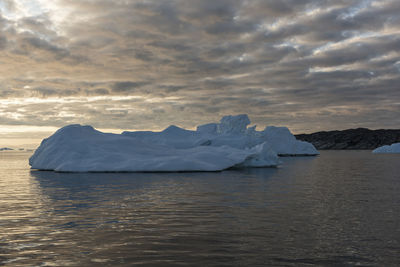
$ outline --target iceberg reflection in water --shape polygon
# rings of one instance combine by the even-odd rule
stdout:
[[[284,158],[282,168],[247,169],[212,173],[61,173],[26,170],[27,153],[8,154],[6,165],[0,165],[1,172],[9,174],[0,178],[1,236],[0,263],[7,266],[24,265],[53,265],[96,266],[100,264],[130,266],[135,264],[169,266],[181,265],[214,266],[262,266],[335,265],[394,266],[399,264],[400,236],[398,225],[400,213],[400,176],[399,155],[374,155],[367,151],[323,151],[319,157]]]

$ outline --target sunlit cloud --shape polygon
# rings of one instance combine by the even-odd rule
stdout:
[[[58,128],[54,127],[48,126],[38,126],[20,125],[0,125],[0,134],[3,135],[12,133],[16,133],[35,132],[49,132],[54,131]]]

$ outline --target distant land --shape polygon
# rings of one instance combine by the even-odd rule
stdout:
[[[3,148],[0,148],[0,151],[10,151],[14,149],[6,147],[1,147]]]
[[[294,136],[299,140],[306,141],[312,143],[316,148],[321,150],[328,149],[335,149],[339,150],[346,149],[374,149],[381,146],[400,142],[400,129],[386,129],[372,130],[363,128],[354,129],[316,132],[309,134],[299,134]]]

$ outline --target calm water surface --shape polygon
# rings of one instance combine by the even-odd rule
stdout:
[[[400,155],[374,155],[367,151],[323,151],[319,157],[285,158],[281,167],[274,169],[251,169],[213,173],[177,173],[67,174],[29,170],[27,160],[30,154],[21,152],[0,152],[0,265],[7,266],[175,266],[179,265],[204,266],[400,266]]]

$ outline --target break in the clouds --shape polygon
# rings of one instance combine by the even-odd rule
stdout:
[[[260,125],[286,125],[296,132],[307,132],[325,129],[359,127],[382,128],[399,128],[400,118],[400,0],[347,0],[309,0],[188,0],[96,0],[1,0],[0,8],[0,125],[60,126],[71,123],[87,123],[104,128],[137,129],[159,129],[171,124],[190,128],[200,123],[214,121],[226,114],[248,113],[253,122]]]

